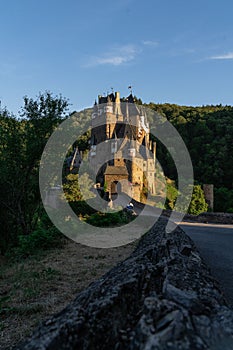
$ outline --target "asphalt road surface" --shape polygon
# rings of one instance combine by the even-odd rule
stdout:
[[[204,260],[211,270],[212,275],[219,281],[223,291],[230,306],[233,308],[233,225],[225,225],[205,224],[189,223],[185,223],[180,225],[182,229],[187,233],[194,242]]]
[[[202,257],[211,270],[212,275],[219,281],[226,298],[230,306],[233,308],[233,225],[219,225],[213,224],[191,223],[182,223],[180,226],[194,242]],[[124,208],[129,202],[130,198],[124,194],[121,194],[114,202],[115,205],[120,205]],[[153,217],[159,216],[161,214],[154,208],[149,206],[144,209],[143,215]],[[134,209],[140,216],[140,210],[135,204]]]

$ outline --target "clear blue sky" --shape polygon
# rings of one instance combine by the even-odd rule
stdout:
[[[70,110],[79,110],[92,105],[97,95],[107,93],[112,87],[124,96],[128,94],[128,86],[133,85],[133,93],[146,102],[152,101],[160,103],[168,102],[185,105],[226,104],[233,104],[233,0],[197,0],[193,1],[181,0],[113,0],[84,0],[9,0],[0,2],[0,99],[3,105],[16,114],[23,102],[23,96],[35,97],[38,93],[47,90],[67,97],[72,105]]]

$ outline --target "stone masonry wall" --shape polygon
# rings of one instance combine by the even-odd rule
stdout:
[[[189,237],[179,228],[168,235],[165,231],[166,220],[161,217],[154,227],[142,237],[136,249],[129,258],[119,264],[77,296],[75,300],[61,312],[42,324],[24,344],[18,346],[17,349],[26,350],[46,349],[51,350],[63,349],[116,350],[126,349],[133,350],[157,350],[200,349],[225,350],[233,348],[233,313],[227,306],[223,295],[218,284],[212,276]]]

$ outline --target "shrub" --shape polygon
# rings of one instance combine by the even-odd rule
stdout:
[[[79,216],[80,215],[84,216],[85,215],[91,215],[95,213],[96,211],[95,209],[88,205],[86,201],[83,201],[82,200],[78,201],[70,202],[69,204],[74,212],[75,212],[75,214]]]
[[[16,248],[14,248],[8,252],[8,256],[16,258],[26,258],[26,257],[34,254],[39,251],[50,249],[63,246],[64,242],[64,237],[60,231],[52,224],[47,215],[44,213],[35,230],[31,234],[27,235],[18,235],[18,244]]]
[[[18,257],[26,258],[26,257],[34,254],[39,251],[44,250],[45,250],[57,247],[61,247],[63,244],[62,238],[63,236],[56,228],[52,227],[48,230],[44,230],[43,228],[39,228],[29,235],[20,235],[19,238],[19,242],[18,247],[14,249],[13,254],[14,255]]]
[[[169,179],[167,179],[167,190],[165,206],[166,209],[174,209],[175,203],[176,200],[178,195],[178,191],[175,185],[175,181],[173,181]]]
[[[191,201],[189,206],[188,213],[195,215],[197,215],[208,210],[208,205],[205,200],[204,193],[200,185],[195,185],[193,188],[193,192]]]
[[[135,218],[135,216],[131,215],[131,214],[124,211],[120,211],[116,212],[112,212],[104,213],[98,212],[92,215],[86,219],[86,222],[94,226],[103,227],[109,227],[120,226],[125,224],[129,222]]]

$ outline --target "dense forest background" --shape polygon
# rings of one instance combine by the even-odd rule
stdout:
[[[50,232],[50,239],[56,234],[56,229],[50,223],[45,213],[41,202],[38,181],[40,159],[45,145],[56,126],[72,114],[69,110],[69,102],[61,96],[53,96],[50,92],[40,95],[35,99],[25,97],[23,107],[17,117],[8,112],[6,108],[0,110],[0,133],[1,137],[0,150],[0,220],[1,224],[0,253],[4,254],[10,248],[26,242],[25,237],[38,237],[42,240],[44,232]],[[220,105],[214,106],[190,107],[171,104],[161,104],[149,103],[144,106],[156,111],[168,119],[176,128],[182,137],[189,151],[193,163],[195,182],[198,186],[205,183],[214,184],[215,193],[215,211],[228,212],[233,212],[233,107]],[[157,156],[166,176],[171,179],[176,180],[176,171],[169,152],[157,141]],[[78,141],[79,148],[85,150],[88,146],[88,133]],[[82,112],[78,112],[79,123],[82,124]],[[135,97],[136,103],[142,104],[142,101]]]
[[[213,184],[215,201],[214,206],[214,211],[225,212],[233,212],[233,118],[233,107],[219,105],[215,106],[189,107],[170,104],[157,104],[151,103],[146,106],[156,111],[166,117],[174,126],[178,131],[185,143],[189,152],[193,165],[195,182],[199,184]],[[158,144],[157,151],[159,159],[167,176],[172,179],[176,173],[173,163],[166,149],[165,149]]]

